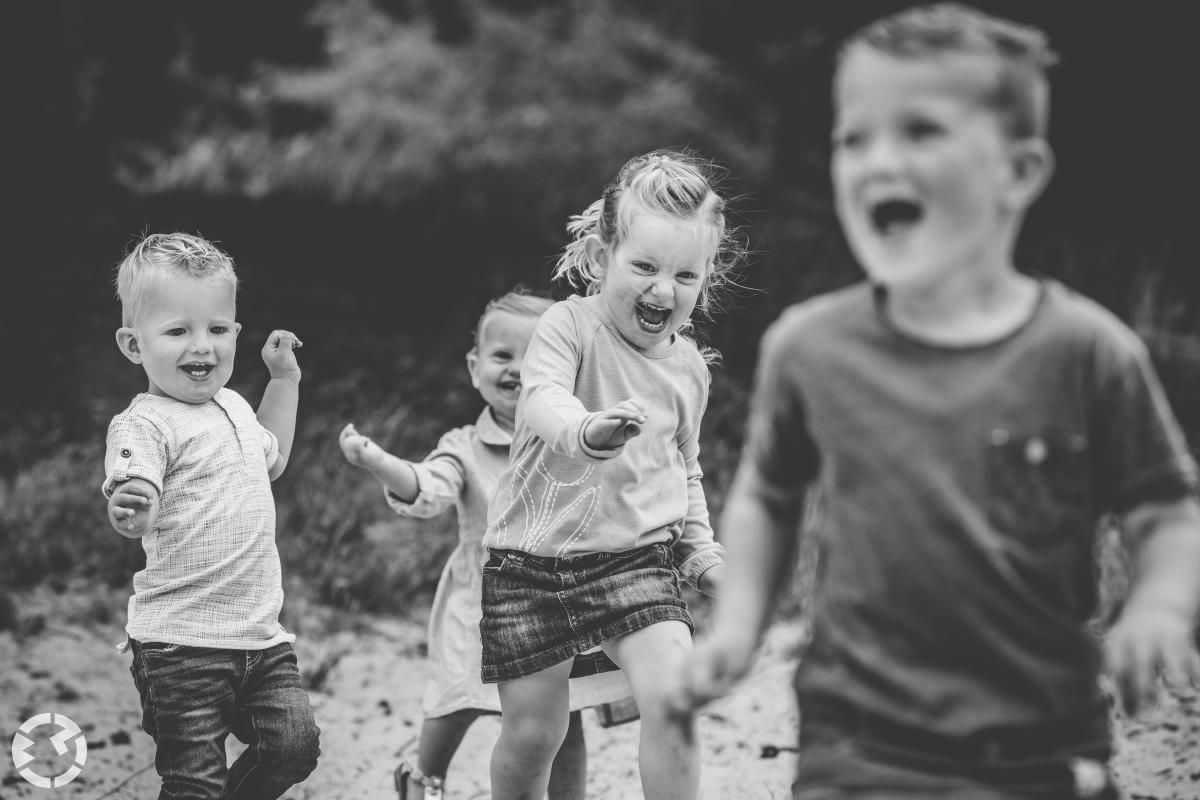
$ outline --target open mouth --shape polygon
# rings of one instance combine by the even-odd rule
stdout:
[[[661,307],[641,301],[635,304],[635,314],[640,326],[645,330],[652,333],[662,332],[666,327],[673,309]]]
[[[498,383],[497,386],[503,391],[516,393],[520,393],[521,385],[520,381],[510,380],[506,380]]]
[[[181,365],[180,369],[191,378],[197,380],[202,380],[208,377],[215,368],[215,364],[196,362]]]
[[[885,200],[874,205],[870,210],[871,221],[877,233],[884,236],[889,236],[905,232],[917,223],[923,215],[923,210],[920,204],[910,199],[893,198]]]

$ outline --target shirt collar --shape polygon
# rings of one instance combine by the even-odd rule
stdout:
[[[509,447],[512,442],[512,434],[502,429],[495,420],[490,407],[488,406],[483,409],[476,422],[476,431],[481,442],[487,445]]]

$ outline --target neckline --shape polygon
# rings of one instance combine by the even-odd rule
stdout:
[[[905,330],[896,325],[887,312],[887,287],[881,284],[871,284],[871,299],[874,316],[880,326],[889,334],[912,345],[931,350],[966,353],[991,349],[1008,342],[1020,335],[1036,322],[1048,300],[1049,294],[1049,281],[1042,276],[1031,276],[1036,284],[1037,294],[1029,311],[1021,321],[1010,329],[993,338],[976,342],[956,343],[934,340]]]

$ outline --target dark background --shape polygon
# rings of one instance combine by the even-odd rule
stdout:
[[[112,294],[112,270],[139,233],[179,229],[203,234],[234,255],[243,284],[238,315],[244,326],[233,385],[255,404],[267,377],[257,351],[271,327],[291,327],[306,341],[297,450],[287,474],[277,484],[280,547],[293,589],[339,605],[393,610],[431,586],[452,537],[452,520],[442,520],[439,537],[391,517],[369,476],[346,465],[335,447],[336,430],[350,420],[401,456],[419,459],[449,427],[472,422],[481,405],[461,366],[483,302],[517,283],[563,296],[547,279],[568,215],[584,208],[628,157],[659,146],[691,147],[729,170],[724,184],[750,249],[738,298],[702,330],[725,357],[716,374],[702,453],[713,510],[719,510],[740,442],[745,393],[760,333],[785,305],[858,278],[831,210],[828,171],[831,61],[840,38],[879,14],[909,5],[886,2],[417,0],[109,2],[45,1],[9,9],[10,64],[7,272],[0,312],[8,355],[0,418],[0,581],[19,586],[70,575],[122,585],[139,563],[141,548],[107,531],[100,494],[104,427],[146,380],[112,345],[120,310]],[[1192,442],[1200,435],[1198,226],[1197,29],[1188,3],[988,2],[977,6],[1043,28],[1062,61],[1052,72],[1052,139],[1059,171],[1028,220],[1018,252],[1019,267],[1055,275],[1114,309],[1147,339]]]

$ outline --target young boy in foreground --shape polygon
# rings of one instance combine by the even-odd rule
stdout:
[[[796,798],[936,797],[1005,798],[1117,797],[1105,764],[1111,752],[1106,705],[1097,678],[1107,664],[1130,712],[1150,702],[1160,675],[1173,685],[1195,683],[1200,674],[1192,633],[1200,598],[1200,516],[1195,498],[1197,470],[1140,340],[1113,315],[1058,283],[1018,273],[1012,257],[1022,218],[1051,175],[1053,160],[1046,136],[1050,54],[1041,33],[955,4],[912,9],[874,23],[846,42],[836,70],[833,181],[839,218],[869,281],[791,308],[764,336],[746,449],[722,522],[730,569],[711,635],[697,646],[680,703],[692,707],[724,693],[747,669],[795,553],[805,491],[819,487],[821,567],[815,595],[813,639],[795,678],[802,725]],[[1084,627],[1097,601],[1092,549],[1099,515],[1115,512],[1138,560],[1138,579],[1102,649]]]

